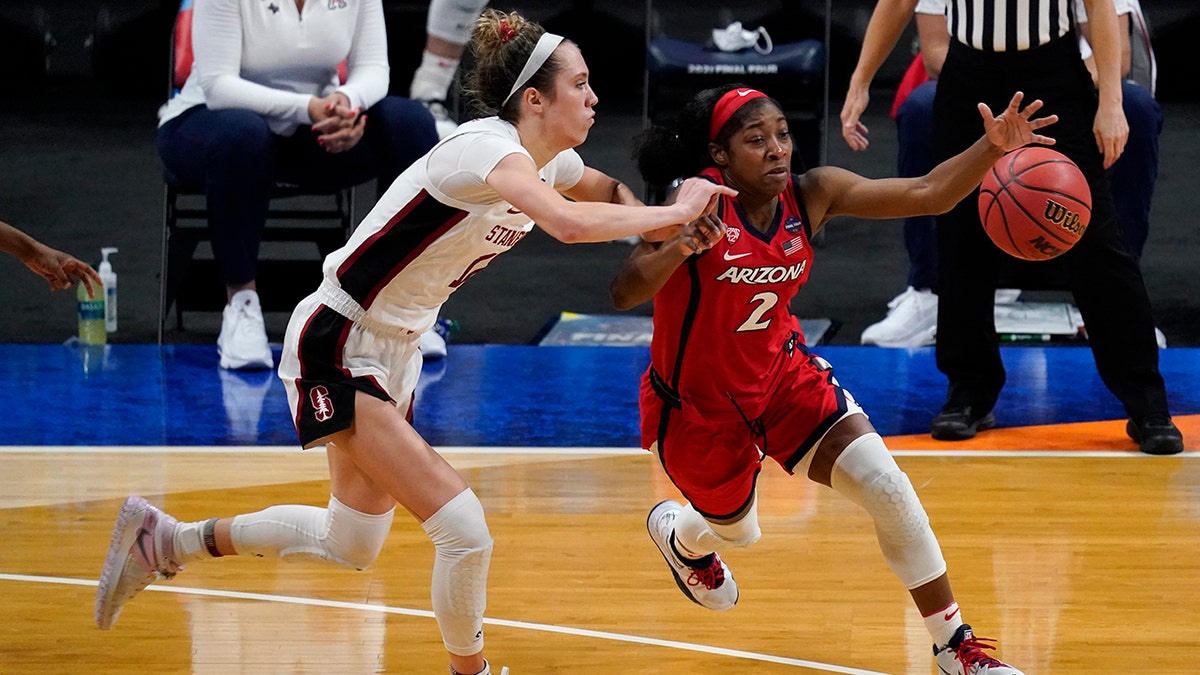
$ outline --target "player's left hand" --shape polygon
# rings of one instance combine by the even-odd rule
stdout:
[[[1054,139],[1034,132],[1058,121],[1057,114],[1034,119],[1031,117],[1044,105],[1040,99],[1032,102],[1022,110],[1020,106],[1024,96],[1022,92],[1016,92],[1006,109],[994,117],[990,108],[984,103],[979,103],[977,107],[983,118],[986,136],[991,144],[1006,153],[1032,143],[1047,145],[1056,144]]]
[[[715,214],[707,213],[683,226],[675,238],[675,242],[684,255],[693,255],[708,250],[724,237],[727,227]]]

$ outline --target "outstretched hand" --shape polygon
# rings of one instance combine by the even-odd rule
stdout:
[[[675,194],[674,204],[684,209],[684,216],[680,222],[691,222],[703,214],[712,212],[716,207],[718,199],[722,195],[732,197],[737,196],[737,191],[727,186],[719,185],[708,180],[697,178],[688,178],[681,185]]]
[[[1033,132],[1058,122],[1058,115],[1053,115],[1032,119],[1033,115],[1044,105],[1040,98],[1021,109],[1020,105],[1024,97],[1023,92],[1016,92],[1005,110],[993,117],[991,109],[984,103],[979,103],[977,107],[984,121],[985,135],[990,143],[1005,153],[1032,143],[1047,145],[1055,145],[1055,139]]]
[[[101,279],[96,271],[87,264],[68,254],[39,243],[33,254],[23,261],[29,269],[46,279],[50,284],[51,290],[63,290],[71,288],[77,283],[82,282],[86,287],[89,298],[95,298],[97,291],[102,285]]]

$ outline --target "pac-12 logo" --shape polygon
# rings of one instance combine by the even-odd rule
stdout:
[[[334,408],[328,392],[327,388],[322,385],[317,385],[312,388],[309,395],[314,411],[314,417],[319,422],[328,421],[334,415]]]
[[[726,233],[726,238],[729,245],[734,245],[739,238],[742,231],[738,228],[728,227]]]

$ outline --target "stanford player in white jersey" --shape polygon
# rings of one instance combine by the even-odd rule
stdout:
[[[753,544],[759,537],[755,483],[764,457],[771,457],[789,473],[799,472],[855,501],[873,517],[883,555],[925,616],[942,672],[965,675],[1019,675],[1019,671],[989,656],[960,618],[939,546],[915,491],[858,405],[838,383],[828,362],[811,353],[788,306],[812,271],[811,237],[837,215],[887,219],[945,211],[972,191],[999,156],[1030,142],[1053,143],[1034,131],[1055,121],[1054,116],[1030,121],[1041,102],[1020,109],[1020,93],[997,118],[984,106],[979,107],[987,133],[975,145],[919,178],[871,180],[835,167],[820,167],[798,175],[790,173],[792,141],[782,108],[765,94],[747,87],[733,86],[702,92],[685,108],[675,129],[652,129],[644,135],[637,154],[642,175],[654,186],[678,177],[697,175],[738,190],[736,197],[720,196],[716,212],[702,217],[665,242],[641,241],[610,287],[615,306],[624,310],[654,298],[654,324],[650,365],[641,383],[642,439],[689,502],[661,501],[649,514],[646,526],[686,597],[712,610],[730,609],[739,598],[736,582],[717,552]]]
[[[432,604],[453,673],[479,675],[491,672],[482,652],[486,583],[492,544],[481,503],[462,476],[417,434],[406,418],[421,367],[418,335],[431,328],[446,297],[537,226],[565,243],[603,241],[655,231],[668,236],[709,209],[715,196],[734,192],[699,178],[686,182],[673,206],[642,206],[625,185],[583,164],[573,149],[587,139],[597,99],[590,86],[588,68],[577,46],[514,14],[489,10],[480,17],[471,40],[476,64],[468,80],[471,97],[488,118],[464,125],[400,175],[343,248],[326,257],[322,286],[297,307],[288,328],[280,368],[303,447],[326,443],[332,492],[328,508],[287,505],[233,517],[181,524],[141,498],[131,497],[119,515],[98,591],[97,621],[107,629],[124,603],[157,578],[174,576],[184,563],[232,554],[316,557],[362,569],[374,561],[388,534],[397,503],[417,518],[437,549],[432,574]]]

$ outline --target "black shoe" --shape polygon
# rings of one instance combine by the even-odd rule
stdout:
[[[1149,416],[1139,425],[1132,420],[1127,421],[1126,432],[1130,438],[1139,444],[1139,450],[1144,453],[1154,455],[1169,455],[1181,453],[1183,449],[1183,441],[1182,434],[1169,418],[1165,416]]]
[[[931,436],[938,440],[966,440],[974,437],[978,431],[989,429],[995,427],[995,419],[992,413],[988,412],[982,415],[975,415],[970,406],[954,407],[947,405],[942,410],[933,420],[931,426]]]

